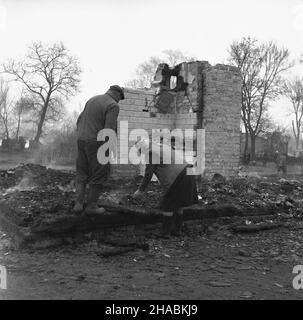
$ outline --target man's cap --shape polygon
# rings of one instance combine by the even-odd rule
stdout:
[[[114,85],[110,86],[109,90],[118,92],[120,95],[121,96],[121,100],[124,100],[125,98],[124,93],[124,89],[117,85]]]

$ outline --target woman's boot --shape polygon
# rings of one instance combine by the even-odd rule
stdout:
[[[174,226],[172,232],[172,234],[176,236],[180,236],[182,235],[183,223],[183,213],[182,209],[178,210],[179,211],[174,212]]]
[[[169,238],[171,234],[174,224],[174,218],[172,213],[166,214],[164,213],[162,220],[162,231],[161,233],[162,237],[167,238]]]

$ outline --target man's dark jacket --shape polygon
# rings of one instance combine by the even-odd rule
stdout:
[[[111,95],[108,91],[105,95],[98,95],[93,97],[87,102],[83,111],[80,115],[77,121],[77,136],[79,140],[88,141],[96,141],[97,139],[98,132],[103,129],[108,128],[117,131],[117,120],[119,112],[119,106],[118,104]]]

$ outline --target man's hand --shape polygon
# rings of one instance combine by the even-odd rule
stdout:
[[[135,199],[139,199],[142,198],[143,192],[139,190],[135,191],[135,193],[133,194],[133,198]]]

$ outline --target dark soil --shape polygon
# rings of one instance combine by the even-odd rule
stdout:
[[[0,200],[4,200],[6,204],[17,210],[17,214],[21,217],[23,226],[30,226],[39,224],[42,220],[46,220],[73,214],[71,210],[75,196],[75,177],[74,172],[62,171],[47,168],[43,166],[34,164],[27,164],[8,170],[1,170],[0,175]],[[238,206],[244,209],[271,207],[277,210],[296,217],[301,217],[303,212],[303,181],[272,178],[234,178],[229,180],[204,180],[199,183],[199,204],[205,207],[209,206],[230,204]],[[139,187],[140,178],[129,180],[112,180],[108,181],[100,198],[100,204],[122,204],[129,207],[143,209],[157,208],[161,199],[162,191],[157,182],[152,182],[147,191],[140,200],[136,200],[131,197],[132,193]]]
[[[223,181],[202,181],[199,185],[199,201],[202,206],[231,203],[244,208],[271,206],[279,213],[272,217],[230,217],[197,221],[186,221],[183,236],[164,239],[159,237],[160,225],[132,226],[85,235],[86,242],[70,239],[69,244],[56,248],[39,250],[13,249],[8,235],[0,233],[0,265],[6,266],[8,273],[8,290],[0,290],[0,299],[303,299],[302,290],[294,290],[292,283],[294,276],[292,272],[295,265],[303,265],[302,234],[303,227],[302,214],[303,183],[299,181],[276,178],[239,178]],[[41,166],[25,165],[12,170],[2,172],[0,182],[1,198],[22,213],[28,226],[53,215],[71,214],[69,210],[73,204],[74,190],[74,173],[51,170]],[[99,202],[120,203],[141,208],[156,207],[161,196],[161,190],[156,182],[152,184],[141,201],[134,201],[129,195],[136,190],[140,180],[109,182]],[[243,234],[234,232],[236,226],[257,225],[277,221],[281,224],[278,228]]]
[[[210,221],[187,222],[183,236],[164,240],[156,237],[158,226],[149,226],[138,228],[118,229],[98,239],[97,235],[88,235],[87,242],[80,244],[75,243],[57,248],[41,250],[12,250],[9,245],[9,239],[4,235],[0,240],[0,264],[6,266],[8,273],[8,289],[0,291],[0,299],[245,299],[303,299],[303,290],[295,290],[291,284],[295,276],[292,272],[295,265],[303,264],[302,237],[303,226],[301,220],[276,230],[269,230],[258,233],[241,235],[230,232],[228,225],[231,221]],[[144,243],[148,245],[148,250],[144,250],[138,245]],[[138,247],[133,246],[137,243]]]

